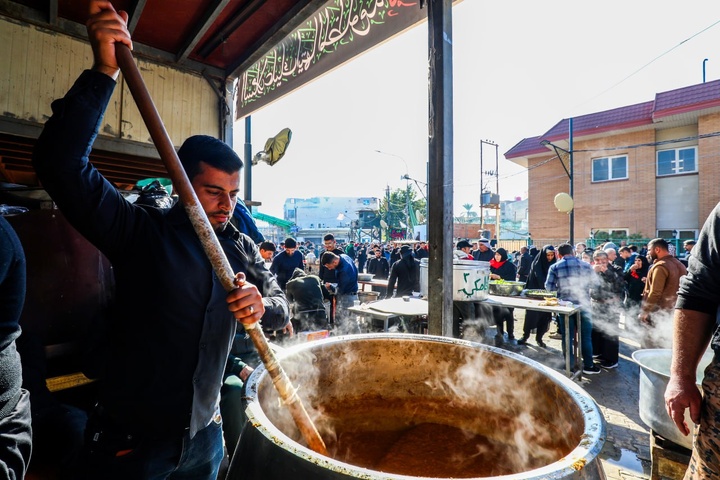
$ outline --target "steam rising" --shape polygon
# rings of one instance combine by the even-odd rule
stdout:
[[[528,365],[484,349],[434,342],[363,339],[359,341],[347,336],[348,342],[320,343],[283,362],[332,456],[347,463],[387,472],[411,475],[462,478],[499,475],[528,471],[558,461],[578,445],[583,435],[583,413],[567,397],[567,393],[550,379]],[[298,442],[302,442],[287,412],[278,405],[272,386],[266,379],[261,386],[258,396],[265,412],[274,425]]]
[[[596,303],[593,309],[588,292],[593,288],[606,288],[598,274],[594,273],[589,278],[575,278],[570,287],[569,294],[562,295],[561,299],[571,298],[578,301],[580,306],[591,312],[593,328],[609,335],[620,335],[637,341],[644,348],[671,348],[673,333],[673,310],[659,310],[652,313],[651,318],[652,325],[641,323],[638,319],[641,309],[640,305],[625,305],[621,296],[603,303],[600,313]]]

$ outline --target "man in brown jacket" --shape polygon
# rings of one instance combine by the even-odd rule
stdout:
[[[646,327],[643,342],[643,348],[671,348],[671,315],[677,300],[680,278],[688,273],[685,267],[677,258],[670,254],[667,241],[661,238],[655,238],[648,243],[648,254],[653,261],[647,277],[643,295],[642,309],[638,317],[642,325]],[[668,335],[664,335],[665,324],[667,324]]]

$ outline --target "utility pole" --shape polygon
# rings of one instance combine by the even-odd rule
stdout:
[[[567,175],[569,179],[569,194],[574,203],[574,154],[573,150],[574,146],[573,136],[573,119],[572,117],[568,119],[569,142],[569,151],[554,144],[547,140],[543,140],[539,143],[555,151],[555,153]],[[569,212],[569,243],[574,245],[574,204],[573,205]],[[568,166],[565,165],[565,158],[568,158]]]
[[[386,240],[387,242],[390,238],[389,232],[390,228],[390,224],[387,221],[389,220],[390,206],[390,189],[389,185],[386,185],[386,207],[387,205],[386,214],[386,222],[388,226],[386,228]]]
[[[484,229],[484,205],[487,203],[483,200],[485,187],[483,180],[483,175],[494,176],[496,181],[497,204],[493,202],[493,198],[491,192],[487,191],[489,195],[487,204],[492,208],[496,208],[495,223],[495,236],[499,241],[500,233],[499,229],[500,217],[499,182],[499,145],[489,140],[480,140],[480,199],[481,221],[481,229]],[[483,151],[485,145],[494,146],[495,148],[495,170],[483,171]]]
[[[412,239],[410,217],[411,219],[410,210],[410,191],[409,178],[406,174],[406,229],[406,233],[405,238],[407,239],[409,235]]]

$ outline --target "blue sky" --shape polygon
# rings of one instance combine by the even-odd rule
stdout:
[[[542,134],[561,119],[652,100],[656,93],[702,82],[704,58],[706,80],[720,79],[720,8],[715,0],[690,0],[681,4],[671,0],[606,1],[599,4],[574,0],[494,2],[465,0],[453,8],[454,122],[454,214],[463,212],[462,204],[479,205],[480,181],[480,140],[490,140],[499,145],[500,197],[504,199],[527,196],[527,176],[524,169],[504,159],[503,154],[523,138]],[[262,202],[259,211],[282,218],[282,205],[286,197],[343,196],[383,196],[387,184],[393,189],[406,185],[400,177],[406,173],[419,180],[426,181],[428,88],[427,78],[427,25],[419,25],[251,115],[253,152],[263,147],[265,140],[287,126],[294,132],[286,156],[272,168],[262,163],[253,169],[253,200]],[[241,155],[244,141],[244,120],[236,124],[234,144]],[[483,147],[484,170],[494,169],[495,148]]]

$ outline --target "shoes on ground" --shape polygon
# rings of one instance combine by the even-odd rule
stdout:
[[[600,363],[600,366],[605,369],[613,369],[618,367],[618,363],[617,362],[613,363],[605,361]]]
[[[543,341],[539,340],[536,341],[537,345],[542,348],[547,348],[547,346]]]
[[[593,357],[593,359],[599,359],[603,356],[600,354],[595,354],[591,357]]]
[[[591,375],[600,373],[602,370],[598,367],[595,365],[593,365],[589,367],[583,367],[583,373],[586,374]]]
[[[528,338],[527,337],[523,337],[519,339],[518,338],[517,343],[519,345],[526,345],[527,343]]]
[[[553,333],[549,334],[549,338],[558,340],[562,339],[562,335],[558,332]]]

